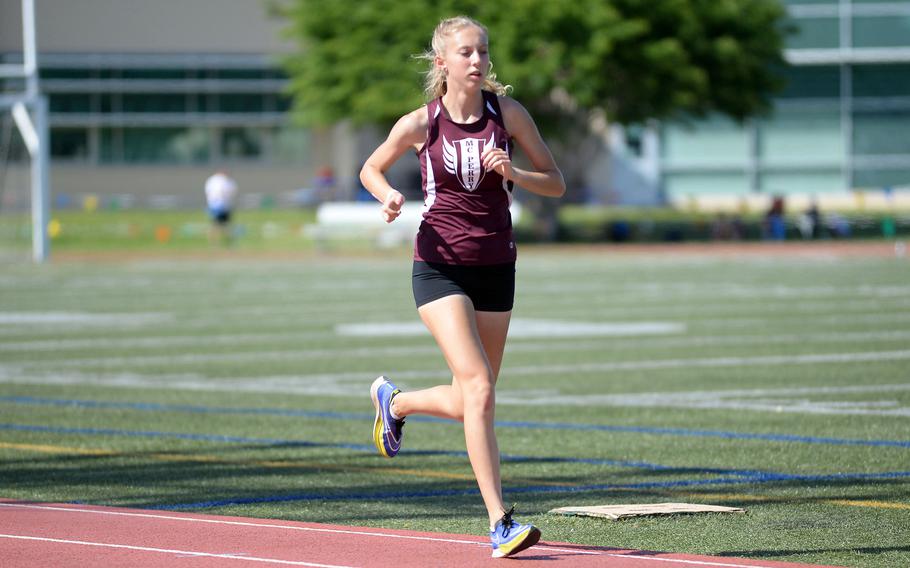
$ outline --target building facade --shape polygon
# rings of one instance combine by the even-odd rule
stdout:
[[[659,168],[665,197],[674,202],[697,200],[721,202],[776,195],[819,200],[856,199],[856,191],[888,198],[894,190],[910,189],[910,2],[855,0],[786,0],[789,17],[795,33],[788,38],[786,56],[789,67],[784,70],[787,81],[784,91],[776,98],[772,115],[740,126],[722,118],[699,122],[693,129],[684,125],[664,124],[660,130]]]
[[[202,183],[215,168],[226,168],[238,179],[245,205],[255,205],[260,199],[293,198],[300,188],[310,187],[319,170],[330,166],[349,178],[357,156],[343,127],[319,132],[295,127],[289,119],[290,98],[283,93],[288,80],[278,59],[291,51],[291,45],[281,40],[282,21],[269,17],[266,3],[255,0],[117,0],[39,0],[35,2],[40,88],[49,99],[54,206],[66,206],[92,194],[124,206],[192,206],[202,203]],[[20,0],[0,0],[0,65],[22,62],[22,24]],[[27,176],[27,170],[8,167],[23,150],[14,143],[6,148],[6,186],[17,185],[16,174]],[[0,94],[22,91],[22,79],[3,79]],[[0,135],[15,143],[10,114],[4,114]],[[5,191],[7,201],[27,199],[27,191]]]
[[[187,206],[201,203],[201,183],[214,168],[226,167],[237,177],[248,207],[264,199],[294,199],[300,188],[311,187],[319,169],[332,168],[338,185],[337,198],[352,198],[360,161],[379,140],[374,132],[352,132],[343,125],[322,132],[297,128],[289,120],[290,99],[283,93],[288,81],[278,61],[294,47],[280,38],[283,21],[270,17],[265,0],[79,0],[37,0],[36,17],[42,92],[49,96],[51,132],[52,184],[56,206],[64,206],[90,193],[109,197],[126,206]],[[666,123],[637,131],[613,128],[605,150],[590,166],[591,201],[623,204],[686,203],[701,200],[727,204],[775,195],[832,198],[860,189],[881,190],[910,186],[910,1],[830,0],[786,0],[786,7],[796,33],[788,38],[786,88],[776,99],[773,115],[740,126],[720,117],[687,125]],[[0,64],[22,61],[20,0],[0,0]],[[10,139],[10,116],[4,114],[0,137]],[[7,145],[0,160],[9,165],[17,150]],[[15,184],[15,168],[4,167],[5,185]],[[17,80],[5,79],[0,90],[17,90]],[[400,174],[405,181],[414,177],[406,164]],[[5,191],[1,198],[8,202],[20,194]]]

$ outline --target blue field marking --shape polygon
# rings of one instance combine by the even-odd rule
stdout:
[[[113,436],[172,439],[226,443],[252,444],[279,447],[333,448],[372,453],[376,452],[375,445],[340,443],[327,443],[302,440],[229,436],[221,435],[151,431],[138,431],[114,429],[57,427],[38,425],[10,424],[0,424],[0,430],[5,430],[80,435]],[[547,456],[529,456],[501,454],[502,462],[575,463],[593,465],[600,465],[661,471],[685,470],[690,473],[722,475],[753,476],[767,473],[762,471],[670,466],[645,462],[592,458],[557,457]],[[432,450],[402,450],[399,455],[438,455],[468,458],[466,451]]]
[[[572,423],[557,423],[501,420],[496,422],[496,428],[506,428],[595,431],[692,437],[704,437],[741,440],[755,440],[776,442],[833,445],[910,448],[910,440],[871,440],[779,434],[745,433],[725,431],[654,427],[624,426]],[[2,396],[0,403],[85,408],[134,410],[156,412],[174,412],[216,414],[244,414],[361,421],[373,419],[373,414],[272,408],[218,407],[148,403],[117,402],[65,399],[52,399],[22,396]],[[408,421],[454,424],[458,424],[451,420],[433,417],[411,416]]]
[[[847,473],[812,475],[789,474],[756,470],[732,470],[663,465],[616,460],[502,455],[503,461],[534,461],[582,463],[660,470],[671,470],[726,476],[709,479],[688,479],[668,481],[620,484],[558,485],[503,487],[504,493],[572,493],[596,491],[653,489],[722,485],[760,484],[779,482],[814,483],[828,481],[860,481],[910,478],[910,471],[867,473]],[[83,435],[181,439],[185,440],[268,445],[279,447],[303,447],[338,448],[375,453],[374,445],[335,443],[324,443],[298,440],[152,431],[136,431],[112,429],[59,427],[18,424],[0,424],[0,430]],[[475,488],[418,491],[333,494],[298,494],[237,498],[191,503],[149,506],[148,509],[175,510],[200,509],[234,505],[299,501],[379,500],[478,495],[479,491]],[[467,458],[466,451],[423,451],[401,452],[419,455],[449,455]]]
[[[750,478],[734,477],[697,480],[683,480],[659,482],[647,482],[624,484],[595,484],[575,486],[537,486],[503,487],[503,494],[572,493],[603,491],[657,489],[725,485],[761,484],[777,482],[796,481],[807,483],[815,483],[829,481],[861,481],[885,479],[910,479],[910,471],[877,473],[849,473],[818,475],[767,474]],[[252,504],[309,501],[382,501],[398,499],[413,499],[479,495],[479,490],[475,488],[424,491],[335,494],[296,494],[237,498],[190,503],[164,505],[146,507],[150,509],[167,510],[188,510]]]

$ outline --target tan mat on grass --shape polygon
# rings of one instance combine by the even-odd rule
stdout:
[[[739,508],[709,505],[678,503],[658,503],[654,504],[641,504],[563,507],[551,510],[550,513],[571,516],[587,516],[605,518],[616,520],[645,516],[710,513],[746,513],[745,509]]]

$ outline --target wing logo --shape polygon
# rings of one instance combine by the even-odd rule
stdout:
[[[484,177],[486,172],[481,163],[481,155],[494,146],[494,134],[491,133],[490,139],[466,138],[450,142],[443,135],[443,153],[445,169],[449,173],[455,175],[461,185],[468,191],[474,192],[479,186]]]

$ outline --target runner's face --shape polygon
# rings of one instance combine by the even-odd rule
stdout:
[[[478,87],[482,86],[490,65],[487,36],[481,29],[474,26],[468,26],[451,33],[447,39],[445,56],[440,63],[446,70],[446,78],[450,86]]]

